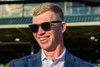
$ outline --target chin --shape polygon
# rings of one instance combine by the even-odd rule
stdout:
[[[51,49],[47,46],[41,46],[42,49],[46,50]]]

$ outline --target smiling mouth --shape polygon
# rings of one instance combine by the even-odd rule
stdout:
[[[50,37],[40,37],[39,40],[42,41],[46,40]]]

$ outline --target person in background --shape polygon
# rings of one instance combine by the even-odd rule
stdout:
[[[93,65],[75,56],[70,53],[64,45],[63,38],[63,34],[66,30],[66,26],[67,26],[64,20],[64,15],[62,10],[59,6],[54,3],[46,2],[47,3],[43,3],[39,5],[34,9],[32,23],[29,27],[38,43],[41,48],[39,52],[33,55],[26,56],[18,59],[13,60],[9,63],[9,67],[94,67]]]

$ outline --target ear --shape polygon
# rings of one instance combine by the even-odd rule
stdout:
[[[62,24],[62,32],[63,34],[66,30],[66,26],[67,28],[66,22],[63,21]]]

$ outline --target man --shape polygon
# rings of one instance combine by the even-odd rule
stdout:
[[[32,24],[30,25],[29,26],[35,38],[39,44],[41,48],[41,50],[36,54],[28,56],[18,59],[14,60],[10,62],[9,67],[93,67],[92,65],[70,54],[66,48],[65,48],[63,40],[63,33],[65,32],[66,28],[66,23],[64,21],[64,15],[60,7],[59,8],[56,4],[50,3],[43,3],[36,7],[35,11],[34,9]]]

